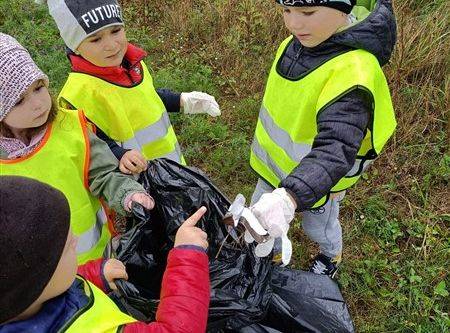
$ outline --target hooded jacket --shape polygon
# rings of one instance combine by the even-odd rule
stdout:
[[[308,210],[320,199],[327,194],[336,183],[347,174],[353,165],[373,112],[373,97],[368,93],[358,88],[348,93],[324,109],[317,117],[318,133],[314,140],[311,152],[303,158],[301,163],[281,182],[280,186],[285,188],[294,196],[299,211]],[[303,46],[294,35],[294,40],[288,47],[283,57],[278,64],[277,71],[283,76],[289,79],[298,79],[305,76],[329,60],[343,53],[357,49],[363,49],[373,54],[382,66],[388,62],[393,51],[396,40],[396,24],[390,0],[379,0],[370,14],[366,17],[357,17],[357,22],[346,29],[335,34],[328,39],[315,47],[309,48]]]

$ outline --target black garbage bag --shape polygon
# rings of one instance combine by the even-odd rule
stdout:
[[[110,293],[110,297],[118,304],[122,311],[128,313],[138,320],[146,322],[154,321],[159,302],[160,288],[163,274],[165,270],[167,255],[162,249],[165,241],[164,229],[162,223],[153,223],[149,212],[138,204],[133,204],[133,219],[128,221],[128,230],[123,234],[114,238],[107,250],[107,256],[116,258],[125,264],[129,278],[128,281],[120,280],[115,281],[118,291]]]
[[[110,294],[122,310],[129,313],[139,320],[148,322],[154,320],[158,303],[161,282],[166,264],[168,253],[173,246],[176,232],[181,224],[201,206],[206,206],[208,210],[197,225],[207,233],[209,245],[208,253],[210,268],[211,295],[208,325],[208,332],[219,332],[223,329],[232,330],[247,326],[264,318],[270,300],[271,258],[259,258],[254,255],[253,249],[254,245],[249,245],[242,241],[237,241],[229,237],[222,219],[230,204],[226,197],[200,172],[180,165],[170,160],[161,159],[149,162],[147,173],[142,173],[139,181],[154,198],[157,204],[154,210],[147,212],[140,206],[133,207],[133,216],[128,222],[127,232],[113,240],[110,253],[126,265],[129,281],[119,281],[118,292]]]
[[[209,209],[197,225],[208,234],[211,289],[210,309],[208,319],[208,332],[274,333],[279,332],[353,332],[352,323],[346,306],[338,287],[334,281],[305,272],[271,266],[271,257],[259,258],[254,255],[254,245],[248,245],[241,238],[229,237],[222,219],[230,204],[229,200],[221,193],[201,171],[182,166],[170,160],[158,159],[149,162],[147,171],[141,174],[139,181],[154,198],[157,204],[154,210],[147,212],[141,207],[133,207],[133,217],[128,222],[127,232],[113,241],[110,253],[126,264],[129,280],[118,282],[118,291],[111,296],[123,311],[127,312],[139,320],[148,322],[154,320],[157,307],[162,276],[165,268],[168,253],[173,246],[176,232],[179,226],[202,205]]]
[[[267,314],[262,323],[270,327],[285,333],[308,332],[354,332],[352,321],[345,302],[343,298],[337,283],[329,277],[299,270],[293,270],[288,268],[276,267],[272,272],[271,289],[272,287],[272,296]]]

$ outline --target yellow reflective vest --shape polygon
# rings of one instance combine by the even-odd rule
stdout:
[[[77,248],[77,258],[80,265],[89,260],[100,258],[111,236],[108,227],[108,217],[100,201],[90,193],[88,183],[88,175],[90,159],[90,147],[85,119],[82,112],[60,109],[54,122],[48,128],[42,141],[36,149],[30,154],[17,159],[9,160],[0,160],[0,175],[14,175],[32,178],[48,184],[63,192],[69,203],[71,215],[71,226],[75,235],[79,237]]]
[[[110,138],[114,140],[125,149],[135,149],[139,151],[149,160],[163,157],[171,159],[179,163],[185,164],[175,133],[164,105],[153,85],[153,80],[145,64],[141,62],[143,70],[143,78],[141,82],[131,87],[119,86],[88,74],[71,72],[58,98],[59,105],[65,107],[67,102],[77,109],[83,110],[87,118],[99,128]]]
[[[106,333],[121,332],[124,325],[135,322],[137,321],[128,315],[120,311],[120,310],[117,306],[106,294],[93,284],[80,276],[77,276],[76,281],[78,289],[79,288],[85,293],[89,300],[87,304],[76,312],[65,324],[58,332],[75,333]]]
[[[281,181],[285,178],[300,164],[302,159],[310,152],[314,139],[318,133],[316,119],[319,113],[329,105],[354,89],[364,89],[373,96],[374,102],[372,120],[358,152],[354,167],[331,190],[331,192],[340,192],[355,184],[369,164],[376,158],[396,128],[396,121],[389,90],[384,74],[375,56],[364,50],[353,50],[332,58],[305,76],[297,80],[286,79],[279,74],[276,68],[279,61],[292,39],[290,36],[280,46],[270,72],[251,149],[250,164],[257,173],[274,187],[278,187]],[[328,200],[329,194],[314,204],[315,208],[322,205]]]

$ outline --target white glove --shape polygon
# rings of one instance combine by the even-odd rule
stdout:
[[[251,209],[252,212],[261,224],[268,232],[272,237],[277,238],[288,233],[290,222],[293,220],[295,212],[295,206],[291,198],[284,188],[278,188],[272,192],[263,194],[259,200]]]
[[[292,253],[292,244],[286,234],[281,235],[281,241],[282,247],[281,251],[282,257],[282,266],[288,265],[291,259]],[[275,243],[275,238],[271,237],[264,243],[257,244],[255,248],[255,255],[258,257],[266,257],[271,253]],[[254,240],[250,233],[246,229],[244,238],[247,243],[251,244]]]
[[[289,196],[284,188],[279,188],[270,193],[263,194],[260,199],[251,209],[254,214],[258,219],[261,224],[268,232],[271,237],[266,243],[258,244],[255,249],[256,256],[261,257],[265,257],[270,254],[274,246],[275,238],[281,237],[282,249],[282,266],[289,264],[292,254],[292,244],[287,235],[290,223],[294,217],[295,211],[295,206],[290,196]],[[249,243],[253,242],[253,238],[246,230],[245,237],[245,241]]]
[[[219,106],[214,97],[206,93],[193,91],[195,92],[183,93],[181,95],[181,101],[180,103],[184,110],[184,114],[195,114],[206,113],[213,117],[220,116],[221,112]]]

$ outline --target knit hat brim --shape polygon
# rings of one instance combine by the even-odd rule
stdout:
[[[16,317],[28,308],[41,294],[55,272],[66,243],[70,224],[70,211],[68,202],[62,192],[50,186],[35,180],[23,177],[11,176],[0,176],[0,317],[0,324]]]
[[[19,44],[17,40],[6,34],[0,33],[0,121],[2,121],[16,104],[28,88],[36,81],[42,79],[48,87],[49,81],[47,75],[44,74],[34,62],[28,52],[23,46]]]

